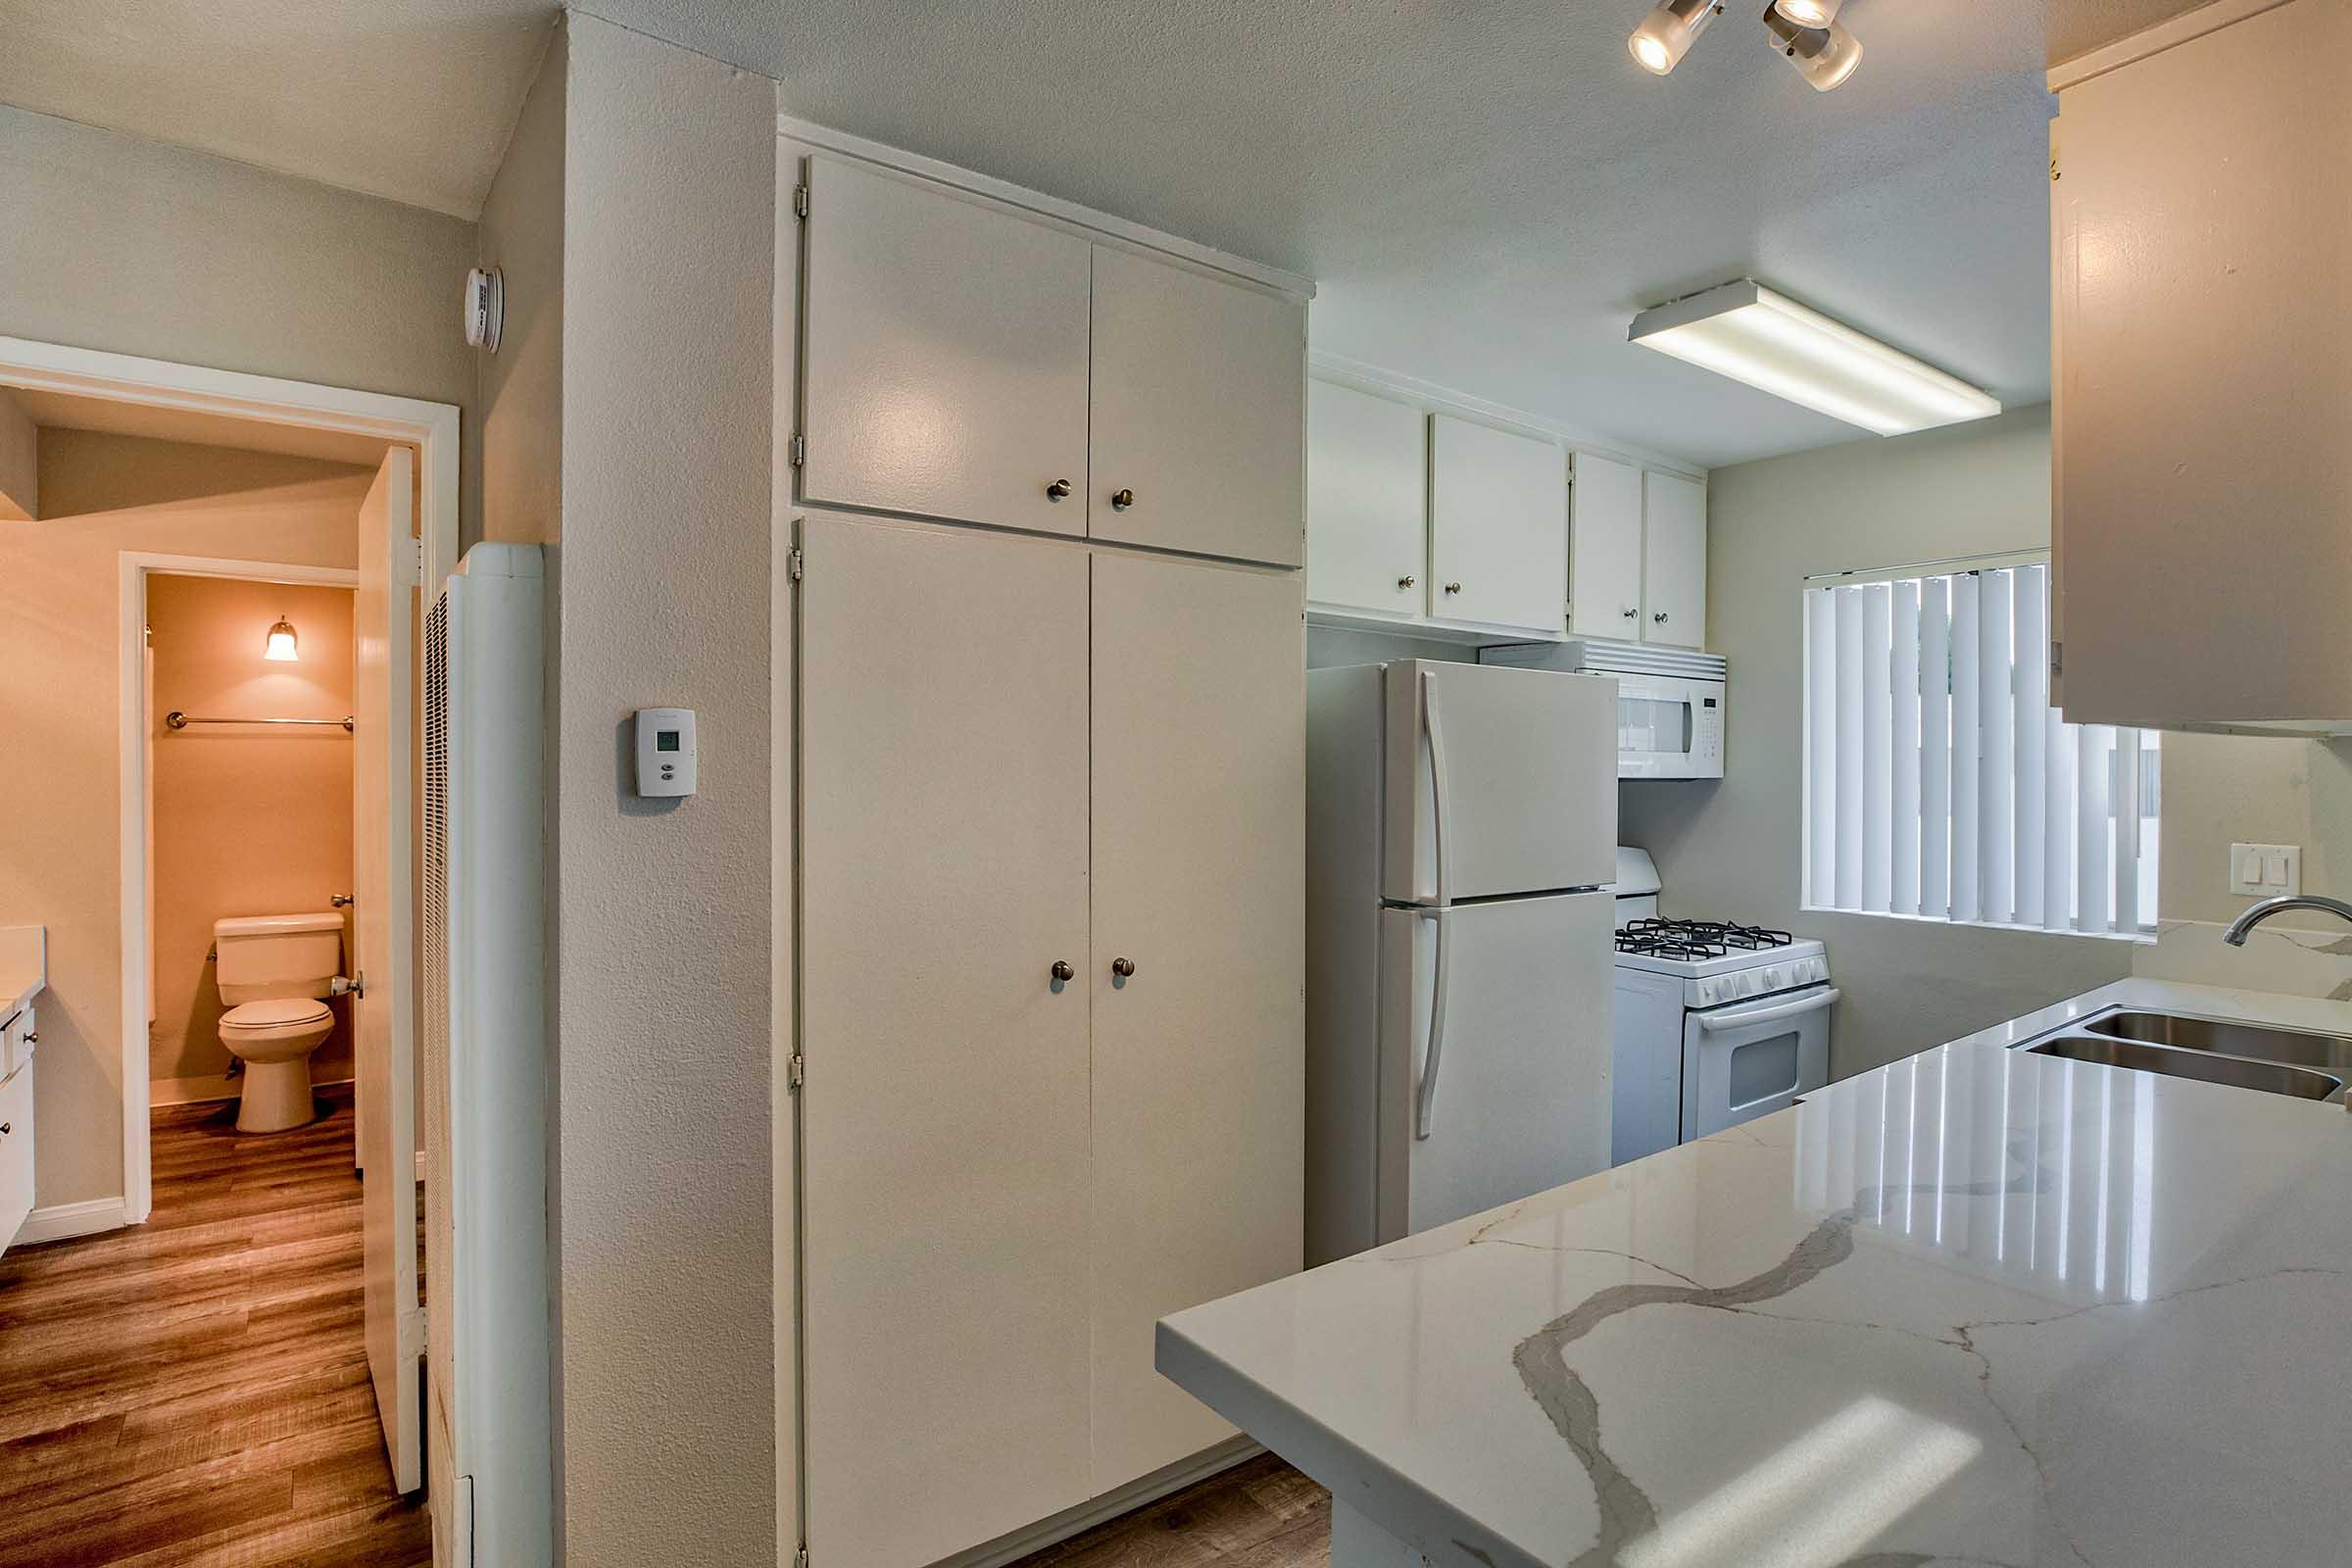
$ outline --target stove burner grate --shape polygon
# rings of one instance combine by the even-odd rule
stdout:
[[[1707,959],[1724,957],[1734,951],[1758,951],[1791,945],[1795,938],[1788,932],[1733,923],[1648,917],[1633,920],[1616,933],[1616,950],[1623,953],[1680,959]]]

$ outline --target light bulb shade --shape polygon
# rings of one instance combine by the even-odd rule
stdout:
[[[1719,0],[1660,0],[1629,37],[1629,50],[1639,65],[1656,75],[1670,74],[1719,11]]]
[[[1884,436],[1981,418],[2002,412],[1997,400],[1940,370],[1750,280],[1744,278],[1641,314],[1632,323],[1628,339]]]
[[[290,622],[281,617],[268,632],[264,659],[272,662],[298,662],[297,634]]]
[[[1826,29],[1836,20],[1844,0],[1775,0],[1774,8],[1790,22],[1803,28]]]
[[[1776,4],[1763,15],[1769,39],[1775,50],[1784,54],[1817,91],[1829,91],[1843,83],[1858,66],[1864,50],[1852,33],[1835,22],[1820,27],[1801,25],[1783,11],[1780,0]]]

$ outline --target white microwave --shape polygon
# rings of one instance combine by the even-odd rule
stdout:
[[[1612,676],[1618,680],[1617,722],[1618,776],[1622,779],[1691,779],[1724,777],[1728,663],[1721,656],[1593,640],[1572,640],[1564,643],[1510,645],[1481,649],[1480,662]]]

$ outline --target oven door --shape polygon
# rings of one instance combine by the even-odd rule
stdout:
[[[1797,1096],[1822,1088],[1827,1082],[1831,1009],[1840,993],[1825,983],[1779,995],[1685,1013],[1682,1138],[1688,1142],[1790,1105]]]
[[[1619,774],[1620,778],[1714,778],[1723,776],[1724,682],[1709,680],[1620,674],[1617,712]]]

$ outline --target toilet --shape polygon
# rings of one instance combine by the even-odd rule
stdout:
[[[309,1056],[333,1032],[334,1016],[325,999],[335,993],[342,966],[344,918],[339,912],[260,915],[223,918],[215,923],[218,989],[226,1007],[218,1024],[221,1044],[245,1065],[236,1128],[245,1133],[274,1132],[306,1125],[314,1116]]]

